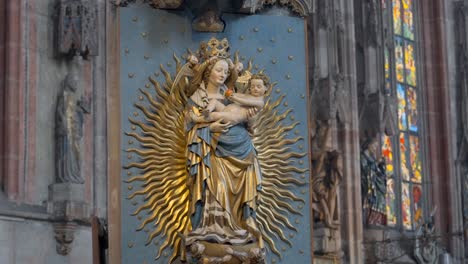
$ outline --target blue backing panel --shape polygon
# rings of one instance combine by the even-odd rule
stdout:
[[[254,58],[254,64],[265,71],[272,81],[278,83],[271,96],[276,97],[284,93],[289,108],[293,108],[294,121],[289,118],[285,121],[285,125],[299,120],[300,124],[288,137],[302,136],[304,140],[308,138],[307,108],[307,96],[305,30],[304,20],[300,18],[269,15],[259,15],[247,16],[231,14],[222,15],[227,25],[224,33],[200,33],[192,32],[190,14],[184,11],[171,12],[151,9],[138,4],[121,9],[120,29],[121,33],[121,55],[120,81],[122,138],[121,147],[121,160],[123,166],[129,162],[125,149],[129,148],[128,137],[122,133],[131,131],[131,125],[128,120],[136,110],[132,104],[138,102],[139,88],[145,89],[149,76],[159,71],[159,64],[163,64],[171,72],[175,72],[175,64],[172,58],[174,52],[180,57],[186,52],[186,48],[197,51],[200,41],[207,41],[211,36],[229,39],[232,55],[237,49],[244,58],[245,67],[249,58]],[[127,184],[121,181],[122,200],[122,263],[155,263],[154,258],[161,243],[145,246],[147,233],[135,230],[140,221],[134,216],[129,215],[138,207],[125,198],[137,188],[136,183],[130,191]],[[310,202],[308,185],[292,191],[308,203],[301,209],[303,216],[290,215],[290,221],[298,228],[299,232],[285,230],[288,237],[293,233],[292,248],[281,242],[276,242],[283,256],[282,260],[268,251],[269,264],[273,262],[290,263],[311,263],[310,244]],[[301,151],[298,146],[303,145],[303,151],[308,151],[308,142],[303,140],[292,147],[294,151]],[[308,168],[310,159],[307,155],[299,167]],[[126,179],[128,170],[122,169],[122,180]],[[167,263],[167,258],[161,257],[156,263]],[[138,172],[133,169],[129,171],[134,175]],[[305,180],[309,180],[309,174],[305,173]],[[158,76],[158,80],[162,81],[162,76]],[[296,208],[300,203],[293,203]],[[303,190],[307,191],[304,195]]]

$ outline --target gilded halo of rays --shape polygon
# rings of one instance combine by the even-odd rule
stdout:
[[[168,259],[171,264],[183,251],[183,234],[191,229],[189,210],[189,202],[190,191],[186,184],[188,176],[186,161],[185,109],[187,98],[188,78],[179,79],[179,73],[185,69],[175,53],[173,57],[176,64],[175,78],[160,64],[160,69],[164,76],[165,81],[162,85],[150,76],[149,80],[156,91],[152,94],[147,90],[139,90],[146,100],[133,106],[143,113],[141,120],[129,118],[129,122],[141,129],[124,133],[138,141],[140,147],[129,148],[125,151],[138,155],[138,161],[129,163],[124,169],[137,168],[140,174],[129,178],[126,183],[138,183],[139,187],[126,198],[136,200],[139,206],[132,214],[142,219],[137,231],[148,230],[146,245],[150,244],[157,237],[164,238],[155,258],[159,260],[164,250],[171,248],[172,252]],[[303,137],[287,138],[287,133],[299,125],[299,121],[285,126],[283,122],[293,110],[287,109],[280,113],[279,107],[284,100],[285,94],[275,100],[270,98],[271,87],[268,92],[265,106],[258,115],[252,127],[253,133],[253,142],[257,151],[262,173],[262,188],[259,193],[259,203],[256,214],[258,224],[264,239],[273,253],[281,257],[275,241],[282,241],[292,247],[292,243],[284,234],[285,229],[298,230],[288,219],[289,214],[303,215],[291,205],[295,202],[306,202],[289,190],[306,184],[293,176],[308,171],[294,165],[298,159],[305,157],[305,153],[294,152],[291,147]],[[250,60],[247,70],[251,71],[252,65]],[[239,61],[236,53],[235,62]]]

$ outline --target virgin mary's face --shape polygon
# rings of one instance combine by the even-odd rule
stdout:
[[[217,86],[223,85],[228,76],[228,65],[226,61],[224,60],[218,60],[213,67],[209,76],[209,82],[214,85]]]

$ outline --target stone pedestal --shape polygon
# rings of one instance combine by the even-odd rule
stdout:
[[[324,226],[319,226],[314,228],[314,234],[313,232],[314,240],[314,263],[318,264],[321,263],[340,263],[341,251],[341,240],[339,230],[331,229]]]
[[[320,254],[338,253],[341,248],[341,240],[339,234],[339,230],[335,230],[325,227],[314,228],[314,234],[313,232],[314,240],[314,252]]]
[[[55,236],[57,243],[56,248],[58,253],[62,255],[66,255],[70,252],[71,248],[70,246],[74,239],[74,233],[78,223],[85,223],[89,222],[89,207],[84,198],[84,184],[62,183],[49,185],[49,198],[47,202],[47,212],[53,216]]]

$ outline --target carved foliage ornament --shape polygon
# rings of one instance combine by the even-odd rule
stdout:
[[[279,5],[284,6],[288,6],[295,13],[301,16],[308,16],[308,14],[312,12],[312,0],[244,0],[242,6],[243,9],[249,9],[250,13],[254,13],[262,9],[267,6]]]
[[[176,9],[180,7],[183,2],[183,0],[144,0],[141,2],[146,3],[148,3],[151,7],[159,9]],[[114,5],[124,7],[129,5],[129,4],[137,2],[137,0],[111,0],[111,3],[116,4]]]

